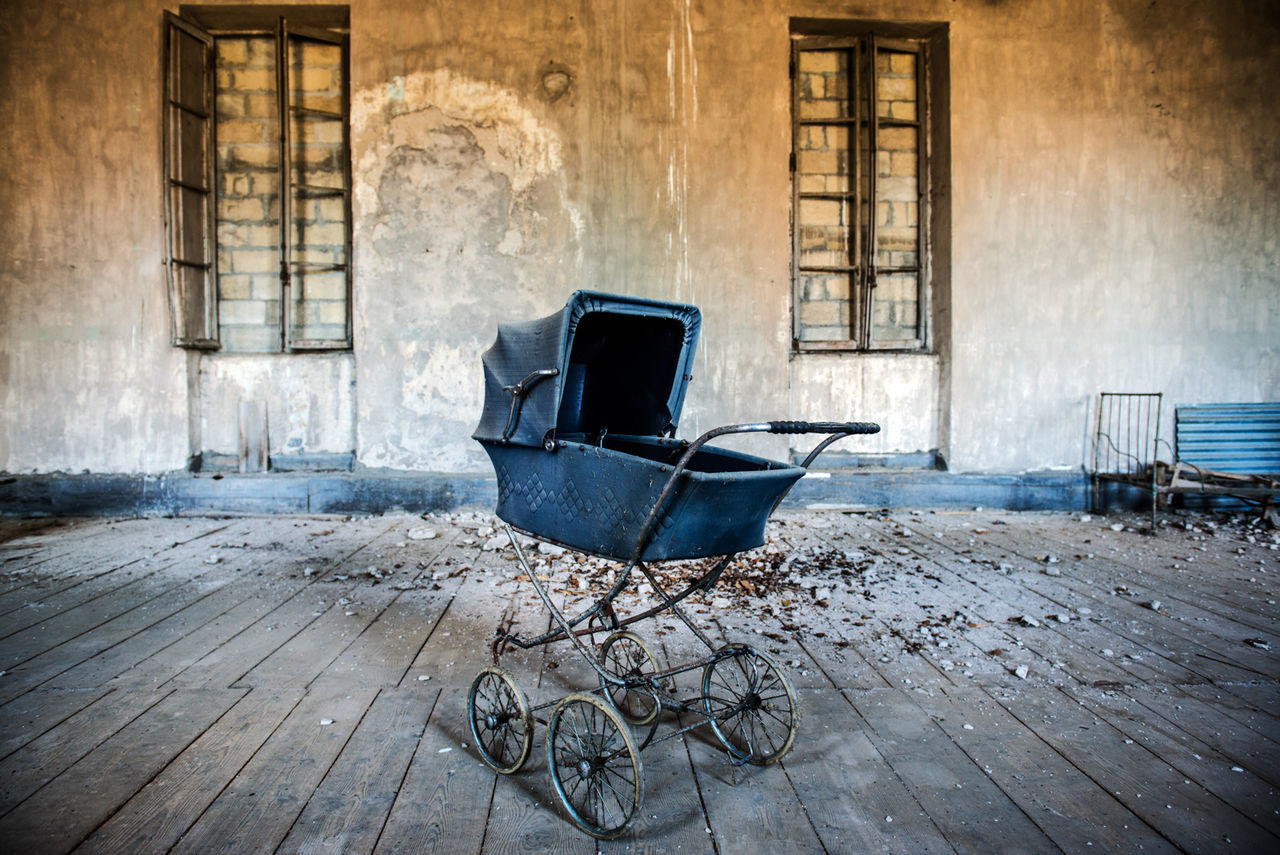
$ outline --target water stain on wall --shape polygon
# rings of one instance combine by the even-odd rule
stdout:
[[[354,305],[360,461],[371,466],[449,471],[477,468],[482,456],[465,441],[478,417],[480,400],[479,356],[493,338],[494,305],[502,306],[501,318],[529,318],[554,310],[543,295],[562,295],[580,285],[583,219],[568,197],[560,138],[546,117],[549,102],[544,91],[522,93],[442,70],[395,78],[390,84],[356,93],[352,103],[353,146],[355,151],[355,253],[359,282]]]

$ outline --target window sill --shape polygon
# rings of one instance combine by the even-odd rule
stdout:
[[[934,351],[924,348],[913,348],[893,349],[889,348],[875,349],[858,348],[850,344],[831,342],[815,343],[811,342],[801,345],[793,344],[790,352],[791,358],[818,355],[898,356],[913,357],[932,357],[937,355]]]

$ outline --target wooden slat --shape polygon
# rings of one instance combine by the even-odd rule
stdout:
[[[388,538],[392,526],[383,521],[375,531],[366,533],[367,539],[345,549],[340,542],[336,547],[344,557],[328,563],[329,569],[317,575],[318,581],[293,595],[232,638],[217,647],[173,679],[180,685],[228,686],[239,680],[286,645],[297,635],[327,613],[335,612],[345,618],[346,606],[339,603],[343,599],[353,599],[361,585],[351,580],[354,564],[361,552]],[[292,662],[309,663],[305,653],[295,645],[289,652]],[[306,680],[313,679],[317,669]]]
[[[594,840],[578,830],[560,813],[558,800],[553,793],[544,768],[539,775],[533,768],[518,779],[512,776],[498,776],[494,783],[493,796],[481,852],[487,855],[516,855],[520,853],[555,852],[570,855],[589,855],[597,850]]]
[[[169,693],[133,693],[113,692],[88,705],[0,761],[0,815],[5,814],[91,752],[97,746],[166,698]]]
[[[224,851],[271,851],[285,838],[298,816],[366,712],[377,690],[356,688],[345,694],[328,695],[310,694],[303,699],[170,851],[177,853],[206,853],[216,849]]]
[[[1265,601],[1276,593],[1274,584],[1241,566],[1238,559],[1229,560],[1230,551],[1220,548],[1211,556],[1198,550],[1203,543],[1192,540],[1177,544],[1177,531],[1158,537],[1148,537],[1132,532],[1113,532],[1107,526],[1076,538],[1062,537],[1059,541],[1070,556],[1092,554],[1093,558],[1076,559],[1109,590],[1120,583],[1136,588],[1156,588],[1166,602],[1174,602],[1222,626],[1253,626],[1264,629],[1278,626],[1276,617]],[[997,540],[1025,558],[1034,559],[1029,543],[1018,546],[1007,536],[990,530],[983,538]],[[1045,536],[1057,539],[1062,529],[1046,528]],[[1085,539],[1093,543],[1072,546],[1072,541]]]
[[[118,544],[85,544],[82,548],[88,553],[73,560],[76,572],[64,573],[54,578],[40,580],[0,597],[0,636],[8,638],[20,630],[92,602],[99,597],[120,589],[131,583],[155,575],[176,564],[185,555],[194,555],[200,546],[186,543],[170,543],[162,547],[151,548],[139,543],[137,534],[122,535]],[[213,529],[201,535],[212,534],[221,529]]]
[[[373,588],[347,588],[347,594],[334,600],[323,613],[238,679],[234,684],[240,686],[274,685],[307,685],[317,678],[387,607],[399,593],[385,586]]]
[[[189,745],[243,695],[235,690],[173,692],[0,819],[0,837],[11,851],[65,852],[80,842]]]
[[[863,729],[881,755],[953,847],[960,851],[1051,852],[1059,846],[967,756],[951,737],[904,693],[886,690],[845,693],[860,718],[868,726]]]
[[[1179,686],[1180,692],[1212,706],[1215,711],[1232,719],[1248,728],[1273,744],[1280,744],[1280,683],[1272,679],[1258,681],[1248,684],[1232,684],[1227,692],[1222,687],[1206,686]]]
[[[379,838],[433,707],[436,693],[415,689],[393,689],[382,689],[333,766],[307,802],[306,807],[276,853],[353,853],[372,852]]]
[[[46,689],[29,692],[0,707],[0,760],[42,735],[106,694],[110,690],[100,687],[91,689],[69,690]]]
[[[791,842],[767,803],[769,792],[752,792],[746,804],[740,804],[742,784],[731,788],[723,785],[729,778],[722,758],[709,748],[694,751],[694,761],[721,852],[770,850],[753,848],[756,837],[773,840],[773,851],[880,852],[954,852],[940,831],[866,735],[848,702],[835,691],[804,692],[801,698],[803,717],[793,750],[782,760],[782,769],[750,767],[745,773],[749,780],[763,784],[783,770],[803,806],[802,817],[789,817],[791,827],[801,820],[805,826]],[[782,804],[785,809],[791,803],[784,793]]]
[[[461,712],[465,707],[465,692],[449,688],[445,693],[451,700],[442,707],[439,694],[434,692],[423,697],[430,718],[407,769],[376,845],[376,853],[410,853],[437,852],[478,853],[484,838],[495,774],[469,751],[461,748],[462,736],[459,726],[466,727]]]
[[[616,840],[603,843],[597,847],[601,853],[702,853],[709,855],[715,852],[715,842],[705,830],[709,823],[697,790],[694,769],[685,740],[692,737],[684,737],[653,744],[641,752],[644,775],[645,797],[638,817],[625,834]],[[659,725],[659,737],[676,727],[679,721],[667,715]]]
[[[876,596],[894,602],[896,606],[892,620],[886,620],[881,609],[876,608],[874,602],[866,604],[864,624],[875,629],[858,652],[867,664],[886,682],[895,687],[933,687],[951,683],[953,678],[926,655],[902,655],[909,641],[902,636],[902,627],[917,625],[934,617],[919,596],[919,590],[900,574],[893,573],[876,582]],[[813,546],[834,546],[837,533],[823,527],[803,527],[792,523],[779,541],[790,551]],[[822,686],[821,681],[814,681],[811,685]]]
[[[1034,590],[1051,592],[1073,612],[1085,604],[1098,616],[1091,619],[1110,618],[1107,628],[1126,641],[1111,650],[1129,655],[1128,646],[1139,647],[1131,654],[1140,658],[1156,655],[1185,669],[1202,681],[1208,679],[1223,681],[1246,679],[1256,675],[1257,671],[1245,664],[1227,659],[1231,654],[1209,634],[1181,627],[1176,621],[1164,621],[1136,598],[1111,595],[1111,587],[1100,589],[1096,584],[1075,578],[1075,571],[1068,569],[1060,577],[1047,577],[1040,572],[1042,565],[1023,556],[1013,557],[1003,552],[1000,557],[1018,568],[1021,584]],[[1138,636],[1121,618],[1142,626]],[[1250,653],[1235,657],[1240,660],[1255,659]],[[991,542],[995,540],[990,534],[979,536]],[[1159,599],[1159,594],[1153,594],[1151,599]]]
[[[689,599],[689,611],[715,641],[746,641],[775,654],[800,688],[803,713],[794,749],[777,767],[732,770],[706,727],[645,749],[646,799],[635,826],[618,841],[595,842],[566,821],[548,779],[540,724],[527,768],[507,778],[480,763],[466,725],[466,692],[476,672],[491,661],[490,639],[503,614],[513,612],[526,634],[549,627],[549,615],[504,549],[485,551],[484,517],[431,521],[440,537],[418,541],[407,536],[419,518],[148,520],[9,529],[25,536],[6,596],[18,610],[0,616],[24,661],[0,678],[0,820],[42,851],[83,851],[249,849],[377,851],[603,852],[872,851],[1167,851],[1277,846],[1273,791],[1280,783],[1279,673],[1263,627],[1280,624],[1276,605],[1260,600],[1277,555],[1228,528],[1196,545],[1193,575],[1167,567],[1182,538],[1110,532],[1108,520],[1089,524],[1096,560],[1075,560],[1062,544],[1078,540],[1079,515],[970,513],[790,514],[768,534],[785,553],[859,549],[879,568],[871,583],[809,561],[804,584],[833,589],[826,609],[801,596],[793,612],[735,592],[731,608],[709,607],[718,590]],[[597,684],[595,673],[566,642],[503,655],[502,661],[536,705]],[[667,664],[699,660],[707,651],[676,619],[662,614],[634,626]],[[946,647],[928,641],[929,619],[959,611],[966,617],[942,625]],[[700,667],[678,678],[682,696],[696,696]],[[1011,575],[974,563],[980,556],[1009,562]],[[1050,551],[1062,559],[1055,577],[1036,558]],[[1090,608],[1064,625],[1045,617]],[[1164,600],[1163,615],[1141,604],[1148,596]],[[1108,591],[1123,583],[1139,597],[1113,597]],[[99,783],[124,756],[120,779]],[[1038,627],[1008,621],[1019,613],[1041,621]],[[555,566],[587,573],[570,555]],[[1239,560],[1260,582],[1246,589]],[[227,688],[243,678],[255,684],[247,693]],[[61,823],[69,804],[86,815]],[[44,601],[43,615],[21,605]],[[629,591],[618,606],[638,605]]]
[[[302,693],[297,690],[255,690],[250,691],[221,718],[131,798],[77,849],[77,853],[108,853],[128,851],[166,851],[197,819],[295,706]]]
[[[210,572],[208,580],[189,580],[174,582],[160,592],[146,591],[138,595],[143,598],[140,604],[123,610],[114,617],[101,613],[105,603],[80,617],[89,625],[76,622],[58,626],[55,636],[75,634],[55,647],[45,649],[24,660],[11,671],[12,678],[0,685],[0,699],[6,700],[43,683],[110,647],[121,643],[210,594],[208,586],[221,586],[228,582],[227,576],[217,572]],[[35,634],[22,638],[21,652],[26,655],[39,648],[40,638]],[[100,618],[106,618],[98,625],[91,624]]]
[[[918,694],[913,698],[990,779],[1060,848],[1070,852],[1093,851],[1170,853],[1179,851],[1155,829],[1143,821],[1083,771],[1071,759],[1055,750],[1037,731],[1014,716],[979,689],[970,687],[938,693]],[[1049,723],[1041,720],[1037,726],[1047,730]]]
[[[175,678],[183,685],[200,684],[204,668],[187,671],[202,659],[208,667],[221,660],[214,653],[223,645],[238,637],[286,603],[307,595],[306,588],[338,573],[344,562],[371,544],[364,534],[383,535],[386,528],[385,523],[371,530],[366,523],[351,524],[345,534],[335,541],[333,524],[299,525],[301,542],[294,549],[284,548],[275,551],[265,560],[258,558],[253,563],[254,572],[274,581],[267,585],[241,585],[247,598],[166,646],[114,679],[113,684],[123,687],[144,685],[157,686]],[[268,633],[276,633],[275,624],[269,621],[260,626]],[[244,636],[239,643],[242,650],[249,646],[249,636]],[[316,571],[311,579],[306,576],[307,569]]]
[[[1198,786],[1185,784],[1186,778],[1143,745],[1126,743],[1123,733],[1103,719],[1094,716],[1064,694],[1027,690],[1015,693],[996,690],[992,696],[1027,727],[1035,726],[1037,734],[1120,802],[1176,846],[1187,851],[1217,851],[1227,840],[1244,851],[1273,851],[1278,844],[1276,838],[1233,807]]]
[[[96,572],[101,567],[157,555],[170,548],[200,537],[224,527],[226,522],[206,520],[109,520],[80,518],[67,520],[55,519],[39,524],[31,522],[19,536],[4,544],[6,548],[21,548],[28,555],[15,562],[5,561],[5,572],[17,572],[35,569],[71,555],[77,556],[72,566],[79,572],[72,574],[58,573],[59,578],[77,578],[81,575]]]
[[[1007,672],[1023,664],[1044,675],[1059,669],[1082,684],[1160,680],[1182,682],[1203,679],[1194,672],[1116,634],[1101,608],[1097,616],[1084,616],[1079,609],[1097,606],[1096,602],[1053,583],[1043,586],[1036,580],[1024,580],[968,562],[937,538],[927,534],[924,526],[908,523],[915,534],[904,547],[929,559],[935,569],[958,595],[953,600],[986,625],[965,633],[985,651],[1001,648],[1002,671]],[[1034,629],[1010,621],[1024,615],[1042,624]],[[1074,621],[1065,625],[1049,615],[1066,615]],[[1114,656],[1108,657],[1102,651],[1111,649]]]
[[[1241,716],[1230,707],[1219,703],[1207,703],[1191,694],[1191,687],[1179,687],[1179,691],[1156,690],[1140,687],[1126,687],[1125,694],[1144,708],[1133,713],[1136,720],[1158,726],[1163,722],[1175,725],[1179,730],[1205,741],[1215,750],[1230,758],[1230,766],[1239,766],[1280,788],[1280,724],[1272,715]],[[1280,701],[1280,692],[1273,686],[1271,702]],[[1200,691],[1212,691],[1213,687],[1193,687]]]
[[[410,680],[409,669],[442,615],[449,600],[439,592],[412,590],[397,595],[347,649],[326,667],[316,679],[317,686],[335,684],[386,687],[396,686],[407,680],[410,685],[417,679],[415,674]]]
[[[1146,538],[1132,531],[1112,532],[1103,519],[1076,526],[1052,519],[1037,529],[1035,537],[1051,551],[1056,548],[1066,557],[1078,554],[1095,556],[1084,561],[1111,584],[1156,585],[1163,593],[1162,599],[1176,598],[1180,602],[1212,612],[1219,617],[1249,625],[1264,631],[1274,631],[1280,619],[1265,600],[1274,599],[1275,589],[1268,595],[1249,591],[1239,584],[1225,584],[1223,579],[1241,575],[1241,566],[1226,557],[1235,550],[1222,550],[1222,544],[1214,543],[1214,551],[1208,551],[1208,541],[1189,541],[1185,532],[1165,531],[1158,537]],[[1259,549],[1254,545],[1240,542],[1236,548]]]
[[[1276,812],[1275,784],[1241,767],[1244,771],[1231,775],[1221,774],[1224,768],[1239,766],[1241,762],[1252,764],[1250,760],[1238,761],[1218,751],[1208,743],[1157,716],[1144,715],[1147,711],[1124,693],[1104,690],[1077,689],[1066,692],[1070,697],[1086,709],[1104,719],[1133,743],[1141,745],[1205,791],[1211,793],[1243,814],[1273,835],[1280,835],[1280,816]]]
[[[203,625],[213,615],[217,615],[247,598],[247,591],[233,583],[220,585],[204,596],[122,641],[83,660],[76,666],[60,673],[45,684],[51,687],[72,688],[97,686],[102,685]]]
[[[173,679],[173,685],[231,686],[334,606],[337,600],[355,593],[357,587],[349,583],[340,583],[324,587],[322,596],[314,586],[309,586],[267,613],[235,636],[214,649]]]

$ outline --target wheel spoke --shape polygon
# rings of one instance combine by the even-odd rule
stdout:
[[[637,811],[642,787],[638,760],[629,734],[614,708],[595,695],[572,695],[557,706],[548,723],[547,748],[552,781],[571,819],[586,832],[600,838],[616,837],[629,826]]]
[[[704,668],[702,704],[712,729],[731,755],[742,761],[763,765],[775,762],[789,750],[796,728],[796,703],[794,694],[785,675],[768,656],[745,645],[736,645],[725,649]]]
[[[468,715],[472,732],[483,760],[500,773],[509,774],[518,770],[526,760],[532,744],[532,717],[526,700],[512,678],[499,668],[486,668],[474,679],[468,698]]]

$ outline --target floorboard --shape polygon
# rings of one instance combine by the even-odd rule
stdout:
[[[0,837],[11,851],[66,851],[76,846],[217,720],[242,694],[233,690],[172,692],[0,818]]]
[[[203,813],[297,704],[303,693],[297,690],[255,690],[248,692],[224,715],[92,833],[75,852],[81,853],[166,852]]]
[[[573,691],[599,691],[596,670],[567,642],[503,650],[500,662],[527,694],[538,718],[531,757],[516,775],[498,776],[478,758],[466,721],[467,692],[477,672],[494,662],[493,639],[505,620],[528,637],[554,624],[491,514],[467,511],[441,516],[203,518],[0,522],[0,849],[45,852],[701,853],[902,853],[1272,851],[1280,848],[1280,614],[1272,581],[1280,571],[1280,537],[1236,517],[1177,516],[1155,537],[1140,533],[1143,517],[989,511],[786,513],[769,525],[764,549],[737,557],[716,586],[685,601],[685,612],[713,644],[748,643],[780,662],[796,688],[802,714],[793,750],[774,766],[734,768],[706,725],[679,735],[680,718],[668,712],[641,757],[646,793],[635,823],[616,840],[595,841],[568,822],[548,775],[543,732],[553,704]],[[573,613],[596,601],[618,566],[520,538],[557,602]],[[664,664],[693,664],[674,680],[679,697],[697,698],[706,648],[672,613],[632,625]],[[623,616],[656,602],[640,576],[614,603]],[[664,584],[680,584],[687,567],[655,567]],[[584,638],[591,658],[608,630]]]
[[[376,690],[356,689],[349,694],[325,695],[307,694],[169,851],[178,853],[273,851],[287,835],[297,818],[366,713]]]

